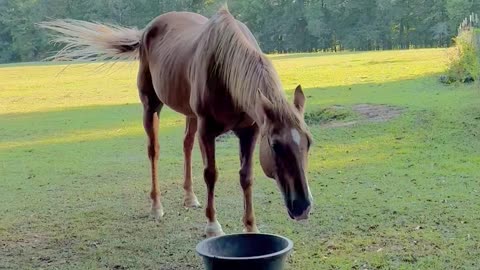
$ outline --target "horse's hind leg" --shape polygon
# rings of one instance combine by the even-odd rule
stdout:
[[[143,118],[144,128],[148,138],[148,144],[147,149],[151,167],[151,183],[152,183],[150,195],[152,202],[151,212],[154,218],[157,219],[161,218],[164,214],[163,207],[160,200],[160,193],[158,185],[157,175],[158,167],[159,149],[158,136],[159,116],[159,112],[162,106],[161,103],[155,108],[157,109],[152,109],[152,107],[144,106],[144,113]]]
[[[192,184],[191,161],[191,157],[192,151],[194,144],[195,136],[197,129],[197,119],[193,117],[186,117],[186,122],[184,142],[184,184],[183,186],[185,191],[184,204],[185,207],[200,207],[198,200],[193,190]]]
[[[151,183],[152,183],[150,195],[152,202],[151,212],[154,218],[158,219],[162,217],[164,214],[163,208],[160,199],[160,193],[157,178],[159,151],[158,133],[159,123],[159,114],[164,104],[157,97],[152,84],[149,71],[141,64],[138,79],[139,94],[144,108],[143,117],[143,123],[146,134],[148,138],[148,143],[147,150],[151,168]]]

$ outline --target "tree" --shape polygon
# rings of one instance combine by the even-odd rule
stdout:
[[[457,32],[457,27],[462,20],[472,12],[480,13],[480,1],[476,0],[230,0],[228,6],[233,15],[248,26],[265,52],[289,52],[319,50],[371,50],[422,47],[449,46]],[[39,60],[47,56],[52,49],[47,38],[47,33],[36,28],[34,24],[45,19],[58,18],[69,18],[112,23],[132,27],[143,28],[155,17],[168,11],[191,11],[210,16],[226,1],[224,0],[87,0],[0,0],[0,62],[27,61]]]

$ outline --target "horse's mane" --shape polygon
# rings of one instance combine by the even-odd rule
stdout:
[[[292,105],[286,99],[279,77],[271,62],[260,50],[253,36],[246,28],[241,29],[242,25],[230,14],[226,6],[224,6],[207,22],[205,31],[202,38],[198,49],[206,55],[213,55],[215,63],[215,69],[221,77],[233,100],[239,108],[254,110],[255,105],[258,100],[259,91],[272,103],[274,112],[280,121],[287,121],[300,128],[305,129],[305,125],[303,120],[298,114]]]

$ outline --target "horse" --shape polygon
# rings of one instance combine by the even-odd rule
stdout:
[[[231,130],[238,137],[240,162],[239,178],[244,198],[244,211],[243,218],[244,232],[258,232],[255,218],[252,195],[253,175],[253,156],[255,147],[260,137],[259,156],[261,168],[267,177],[275,180],[283,197],[288,214],[292,219],[299,220],[308,218],[313,200],[307,180],[308,153],[312,142],[312,137],[304,120],[304,114],[306,98],[300,85],[295,89],[293,103],[287,101],[278,75],[271,62],[262,52],[254,36],[246,25],[233,17],[225,5],[209,18],[190,12],[170,12],[159,15],[142,30],[114,25],[67,19],[40,22],[39,26],[55,33],[53,41],[65,44],[51,59],[62,61],[82,60],[87,61],[135,59],[139,61],[137,80],[139,98],[143,107],[143,125],[148,141],[147,151],[151,170],[151,212],[154,218],[159,219],[164,215],[157,178],[157,169],[160,150],[158,139],[160,111],[164,105],[185,116],[186,124],[183,146],[184,158],[184,206],[189,207],[200,207],[192,186],[191,155],[195,139],[197,135],[204,167],[203,176],[207,189],[207,200],[205,212],[207,220],[205,231],[207,237],[223,235],[222,227],[216,217],[214,190],[218,175],[215,152],[215,138]]]

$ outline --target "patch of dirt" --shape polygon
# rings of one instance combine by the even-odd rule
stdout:
[[[346,122],[332,121],[324,124],[321,126],[332,128],[345,127],[368,122],[385,122],[395,118],[399,116],[404,112],[404,108],[389,105],[381,104],[357,104],[352,107],[351,110],[361,118],[359,119]],[[345,110],[345,107],[340,105],[336,105],[331,107],[332,109],[339,110]]]
[[[358,123],[358,121],[350,121],[348,122],[333,122],[326,124],[325,124],[322,126],[332,128],[345,127],[354,125]]]
[[[306,113],[305,116],[305,122],[309,125],[319,125],[323,127],[334,128],[350,126],[367,122],[385,122],[399,116],[403,113],[404,109],[400,107],[382,104],[357,104],[352,107],[348,107],[341,105],[334,105],[330,107],[317,109]],[[233,132],[230,131],[217,137],[216,142],[224,142],[235,136]]]
[[[72,259],[73,253],[71,253],[71,249],[74,240],[70,239],[63,239],[62,237],[58,237],[53,228],[51,232],[24,232],[21,227],[17,227],[19,230],[3,239],[0,239],[0,269],[2,269],[2,263],[5,263],[7,269],[44,269],[48,268],[59,269],[64,269],[58,266],[66,264],[68,260]],[[25,267],[8,268],[9,265],[14,265],[18,266],[20,264]],[[24,266],[29,265],[29,267]]]
[[[46,246],[50,238],[45,235],[38,234],[34,234],[28,233],[30,234],[25,234],[21,237],[14,239],[4,239],[0,241],[0,246],[1,246],[6,250],[10,250],[30,248],[42,248]]]
[[[341,106],[336,105],[331,107],[318,109],[313,111],[307,112],[304,117],[307,125],[322,125],[336,121],[340,121],[345,119],[350,116],[350,112]]]
[[[374,122],[384,122],[392,119],[401,115],[404,110],[403,108],[393,106],[389,105],[379,104],[358,104],[353,107],[353,111],[364,117],[367,121]]]

